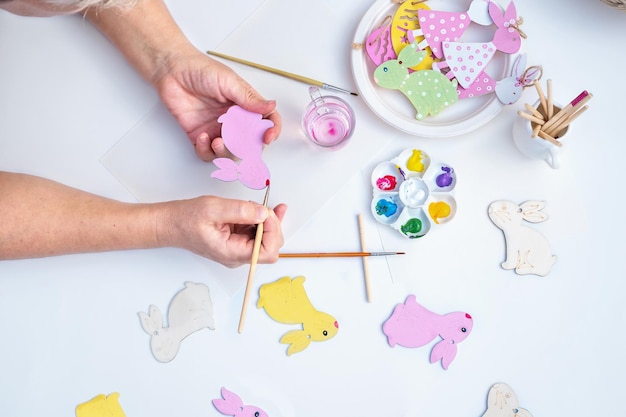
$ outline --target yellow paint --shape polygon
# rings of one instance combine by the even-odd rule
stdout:
[[[119,393],[113,393],[108,396],[101,394],[86,402],[78,405],[76,408],[76,417],[126,417],[126,416],[119,403]]]
[[[434,202],[429,205],[429,214],[436,224],[440,224],[439,223],[438,219],[447,217],[450,215],[451,211],[450,205],[445,202],[442,201],[438,202]]]
[[[281,343],[289,344],[287,355],[304,350],[313,341],[325,341],[335,336],[338,331],[338,325],[336,320],[333,316],[316,310],[311,303],[304,289],[303,284],[305,280],[305,276],[298,276],[292,279],[286,276],[272,283],[262,285],[260,289],[260,296],[257,304],[257,308],[264,308],[268,315],[276,321],[286,324],[302,324],[302,330],[295,330],[287,332],[280,340]]]
[[[427,10],[431,10],[424,2],[415,4],[410,0],[408,0],[400,5],[393,18],[391,26],[391,37],[393,49],[398,56],[401,50],[409,44],[408,36],[408,32],[415,30],[420,28],[418,17],[418,10],[422,9]],[[430,47],[426,47],[426,56],[422,62],[411,68],[415,70],[431,69],[434,61],[432,52]],[[418,36],[414,38],[416,42],[420,42],[425,38],[422,36]]]
[[[407,162],[407,169],[414,172],[424,172],[425,168],[423,161],[423,153],[421,150],[413,149],[412,154],[409,158]]]

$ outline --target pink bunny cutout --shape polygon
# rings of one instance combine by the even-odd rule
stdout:
[[[383,332],[387,337],[389,346],[393,347],[397,344],[409,348],[421,347],[429,343],[438,336],[442,338],[431,350],[430,359],[431,364],[440,360],[443,368],[447,369],[456,356],[457,352],[457,344],[466,339],[473,327],[472,317],[468,313],[460,312],[454,312],[442,315],[430,311],[417,303],[415,295],[409,295],[403,304],[396,305],[391,316],[383,325]]]
[[[273,122],[264,118],[259,114],[250,112],[238,106],[231,106],[226,113],[218,117],[218,122],[222,123],[222,138],[227,149],[241,161],[236,162],[228,158],[217,158],[212,162],[219,168],[210,176],[224,181],[234,181],[238,179],[243,185],[253,189],[264,189],[269,182],[270,173],[268,168],[262,159],[263,141],[263,135],[266,130],[273,126]]]
[[[268,417],[267,413],[258,407],[249,405],[244,405],[240,397],[236,394],[227,390],[226,388],[222,387],[221,392],[222,399],[215,399],[211,401],[218,411],[223,414],[235,417]]]
[[[526,37],[519,27],[523,20],[517,17],[517,11],[512,0],[503,14],[497,3],[491,1],[488,6],[489,15],[497,27],[491,41],[483,42],[444,41],[442,45],[445,61],[433,64],[433,69],[449,68],[448,78],[454,77],[463,88],[468,88],[485,69],[497,51],[509,54],[517,53],[521,47],[521,39]]]

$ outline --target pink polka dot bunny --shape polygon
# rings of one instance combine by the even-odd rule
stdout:
[[[468,88],[484,70],[497,51],[509,54],[517,53],[521,47],[521,39],[526,37],[519,27],[523,20],[517,17],[515,4],[511,1],[503,14],[500,8],[495,2],[491,1],[488,5],[489,14],[493,22],[497,27],[492,40],[487,42],[472,42],[446,41],[442,42],[443,55],[445,60],[434,64],[433,69],[441,70],[447,67],[449,69],[448,78],[455,78],[461,87]]]
[[[426,49],[426,47],[430,47],[435,57],[439,59],[443,58],[443,50],[442,46],[443,42],[458,41],[469,26],[472,21],[481,25],[490,25],[493,23],[488,11],[488,6],[491,0],[473,0],[466,12],[439,11],[427,9],[421,9],[417,12],[420,25],[420,28],[412,31],[408,35],[410,42],[420,37],[424,37],[419,44],[419,49]]]

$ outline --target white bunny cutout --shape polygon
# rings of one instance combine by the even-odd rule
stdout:
[[[506,105],[512,104],[518,101],[521,97],[524,88],[533,84],[534,80],[540,78],[542,70],[541,67],[535,67],[526,68],[527,58],[527,54],[520,54],[515,60],[511,71],[511,75],[508,77],[496,82],[495,87],[495,91],[496,95],[501,102]]]
[[[495,383],[489,390],[487,404],[487,409],[482,417],[532,417],[532,415],[527,409],[520,408],[518,399],[515,393],[510,386],[504,383]]]
[[[149,314],[142,312],[138,313],[143,330],[150,335],[150,345],[153,356],[160,362],[168,362],[174,359],[178,352],[182,340],[192,333],[204,328],[215,329],[213,314],[213,306],[208,287],[203,284],[185,282],[185,288],[174,296],[169,306],[168,313],[168,327],[164,327],[163,317],[159,309],[152,304],[149,309]]]
[[[535,223],[545,221],[548,217],[542,210],[547,203],[540,201],[528,201],[518,205],[508,200],[499,200],[490,204],[488,211],[489,217],[494,224],[503,231],[506,243],[506,259],[501,265],[503,269],[512,270],[521,275],[532,274],[543,276],[547,275],[558,258],[552,254],[549,243],[543,235],[534,229],[524,225],[523,221]]]

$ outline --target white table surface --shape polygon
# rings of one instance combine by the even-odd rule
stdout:
[[[491,384],[506,381],[517,393],[522,406],[537,416],[612,416],[622,408],[626,319],[621,300],[626,293],[623,237],[626,232],[619,183],[626,148],[621,120],[626,15],[595,0],[546,1],[526,0],[515,3],[524,21],[529,64],[543,66],[543,80],[552,79],[557,100],[567,102],[585,88],[594,94],[589,111],[571,126],[560,170],[527,158],[515,148],[510,131],[518,109],[537,96],[532,88],[488,124],[462,137],[431,139],[406,135],[378,119],[359,98],[346,96],[355,109],[358,127],[351,144],[333,154],[312,151],[304,142],[298,119],[308,99],[306,85],[236,65],[232,65],[267,97],[276,98],[285,123],[281,140],[265,150],[273,176],[271,203],[286,201],[291,209],[285,222],[286,252],[359,250],[357,213],[364,213],[368,250],[406,250],[407,256],[368,260],[372,277],[372,303],[365,300],[361,259],[287,259],[258,268],[253,289],[284,276],[306,275],[305,289],[316,308],[333,314],[341,324],[337,337],[288,357],[278,338],[293,327],[274,322],[251,301],[243,334],[236,333],[248,267],[231,270],[178,249],[143,250],[0,262],[0,415],[10,417],[43,415],[72,416],[77,405],[99,394],[117,393],[127,416],[219,416],[211,402],[224,386],[274,416],[482,416]],[[182,193],[193,193],[212,183],[197,175],[191,182],[184,174],[209,169],[194,159],[186,138],[167,143],[176,128],[163,114],[157,97],[98,32],[79,17],[23,18],[0,12],[0,169],[41,175],[98,194],[129,201],[177,198],[180,183],[192,182]],[[349,57],[354,29],[372,2],[325,0],[296,6],[280,0],[250,0],[235,3],[169,2],[182,28],[200,49],[217,49],[354,90]],[[459,178],[455,194],[459,210],[453,221],[413,242],[369,216],[371,192],[368,177],[375,165],[409,147],[418,147],[453,166]],[[432,344],[418,349],[389,348],[380,327],[395,305],[411,294],[434,312],[468,311],[474,318],[474,331],[458,348],[458,354],[448,371],[427,361]],[[520,276],[499,267],[504,255],[504,235],[487,218],[488,203],[505,198],[515,201],[546,200],[549,220],[534,226],[547,237],[558,260],[548,276]],[[216,329],[197,332],[185,339],[176,358],[165,365],[154,360],[136,314],[154,304],[163,311],[187,280],[208,285],[215,305]],[[145,150],[141,130],[151,128],[163,133]],[[160,188],[153,172],[174,172]],[[175,148],[177,161],[152,163]],[[144,176],[126,169],[128,162],[145,168]],[[216,184],[217,192],[236,189]]]

